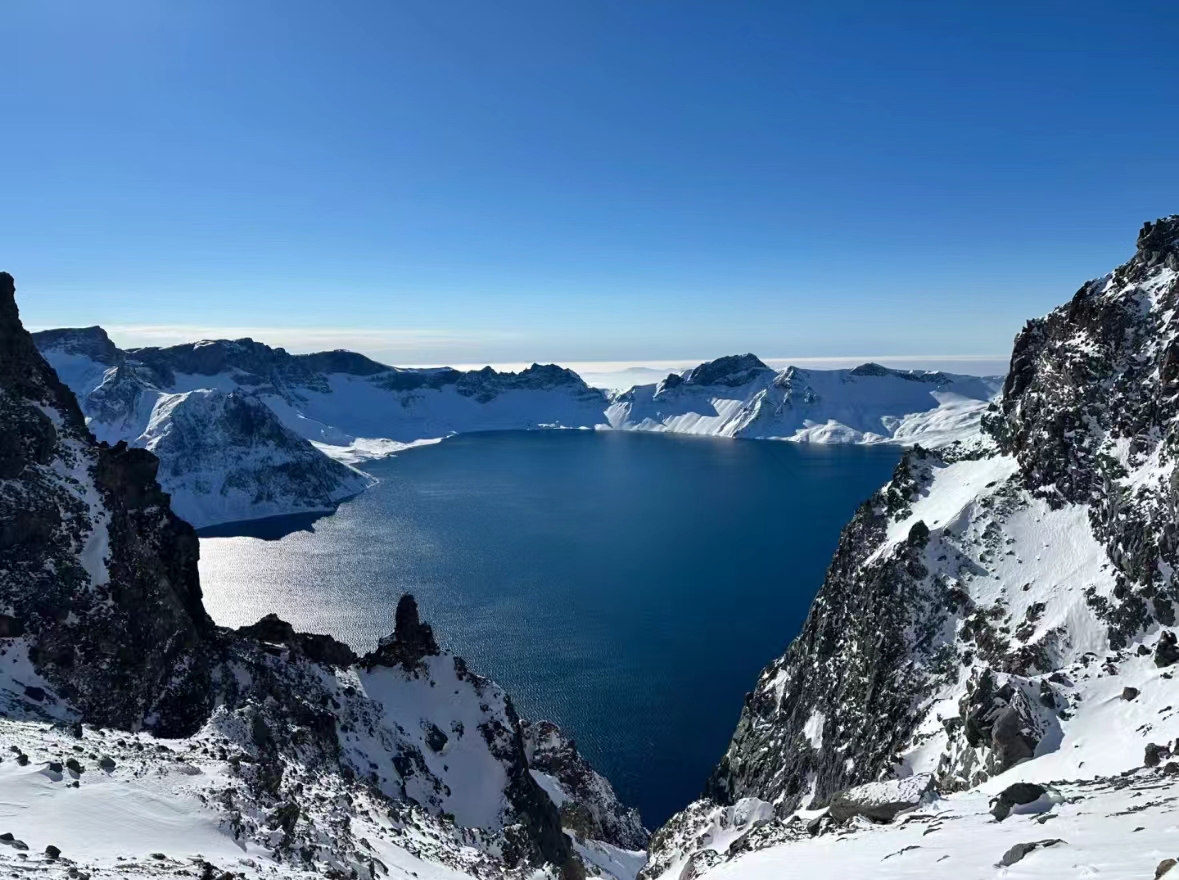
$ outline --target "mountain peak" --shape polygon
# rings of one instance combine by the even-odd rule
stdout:
[[[880,364],[873,362],[868,362],[858,366],[851,370],[850,375],[855,376],[886,376],[892,374],[894,371]]]
[[[71,354],[83,355],[103,365],[112,366],[122,362],[122,354],[103,327],[97,325],[83,328],[62,328],[35,332],[30,334],[38,348],[43,351],[54,349]]]
[[[1152,222],[1146,222],[1139,233],[1137,241],[1137,256],[1150,266],[1165,262],[1169,268],[1179,270],[1179,215],[1171,215]]]
[[[684,374],[684,382],[691,385],[721,385],[732,386],[744,384],[751,379],[753,373],[771,369],[755,355],[750,353],[739,355],[730,355],[700,364]]]

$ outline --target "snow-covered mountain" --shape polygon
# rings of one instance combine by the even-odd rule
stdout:
[[[653,839],[646,877],[783,876],[795,871],[824,874],[823,865],[880,877],[936,876],[989,877],[1013,864],[1011,876],[1149,877],[1163,858],[1174,856],[1179,742],[1176,624],[1179,487],[1174,475],[1179,431],[1179,216],[1144,226],[1133,258],[1108,276],[1085,284],[1068,304],[1026,326],[1017,339],[1002,398],[987,414],[978,437],[933,451],[916,447],[905,455],[889,484],[863,505],[847,528],[799,638],[763,672],[746,703],[731,744],[707,785],[706,798],[671,820]],[[879,781],[910,779],[908,795]]]
[[[91,432],[102,442],[122,442],[151,450],[162,461],[158,480],[171,497],[173,511],[197,527],[297,512],[326,511],[371,485],[374,480],[352,467],[333,460],[281,423],[271,410],[251,394],[214,387],[172,391],[168,376],[116,348],[101,328],[49,331],[34,336],[43,355],[76,394]]]
[[[869,363],[853,370],[807,371],[791,367],[777,374],[752,355],[722,358],[611,397],[562,367],[534,365],[518,373],[389,367],[347,350],[295,356],[249,339],[208,341],[165,348],[118,349],[100,327],[43,331],[33,335],[39,349],[78,398],[90,429],[101,440],[148,447],[162,459],[160,482],[173,496],[173,509],[198,527],[292,512],[326,510],[369,485],[370,479],[348,466],[460,432],[544,428],[612,428],[822,442],[943,444],[976,430],[981,415],[1001,380],[935,373],[894,371]],[[326,461],[301,439],[339,463]],[[264,404],[278,420],[269,419],[258,404]]]
[[[161,458],[160,484],[173,496],[174,510],[197,527],[295,512],[328,510],[374,482],[351,465],[460,431],[593,426],[603,420],[606,395],[588,387],[573,373],[560,367],[535,365],[517,374],[485,370],[465,372],[449,369],[403,370],[385,366],[346,350],[295,356],[248,339],[201,342],[161,349],[118,350],[100,327],[44,331],[33,335],[41,352],[77,396],[91,431],[101,440],[149,448]]]
[[[1002,377],[983,378],[937,372],[892,370],[870,362],[849,370],[806,370],[791,366],[777,373],[752,354],[721,358],[698,366],[682,374],[671,374],[656,384],[638,386],[614,397],[606,415],[614,428],[764,439],[859,443],[887,442],[941,445],[976,432],[983,412],[1002,386]]]
[[[439,648],[411,596],[401,597],[391,636],[363,658],[330,637],[302,634],[273,616],[235,632],[214,626],[201,604],[195,531],[172,513],[155,477],[159,461],[148,450],[95,443],[72,393],[59,381],[19,322],[11,276],[0,273],[0,600],[0,867],[11,873],[66,877],[190,876],[211,877],[580,877],[604,864],[618,878],[630,878],[642,863],[646,835],[638,819],[551,725],[524,725],[503,690]]]

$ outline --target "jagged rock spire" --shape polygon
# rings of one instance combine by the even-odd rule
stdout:
[[[369,666],[379,665],[391,666],[400,664],[408,668],[417,665],[424,657],[438,655],[440,651],[430,626],[421,622],[416,600],[412,594],[406,593],[401,596],[396,609],[394,634],[383,639],[378,648],[363,659],[362,663]]]

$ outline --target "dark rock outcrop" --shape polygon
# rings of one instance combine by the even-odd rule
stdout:
[[[1170,631],[1165,631],[1161,633],[1154,652],[1154,662],[1157,667],[1164,667],[1172,665],[1179,661],[1179,641],[1174,633]]]
[[[192,732],[211,708],[208,645],[214,626],[203,609],[196,565],[198,546],[194,530],[174,516],[154,477],[159,462],[146,451],[95,446],[72,393],[57,379],[20,323],[12,276],[0,272],[0,449],[0,473],[8,478],[0,492],[0,603],[10,608],[8,630],[18,629],[28,641],[30,659],[61,696],[77,704],[93,723],[132,729],[145,726],[166,735]]]
[[[567,797],[560,808],[563,828],[581,837],[604,841],[627,850],[645,849],[650,835],[643,826],[638,811],[621,803],[609,782],[597,773],[579,752],[573,740],[566,738],[557,726],[548,721],[532,722],[523,721],[522,728],[529,764],[534,771],[551,777]]]
[[[295,632],[293,626],[272,613],[262,618],[257,623],[237,629],[238,634],[263,642],[284,645],[310,661],[336,667],[346,667],[356,664],[358,657],[350,647],[328,635]]]
[[[1042,786],[1034,783],[1020,782],[1009,786],[1001,792],[992,805],[991,814],[1000,822],[1007,818],[1014,807],[1032,803],[1045,795],[1047,790]]]

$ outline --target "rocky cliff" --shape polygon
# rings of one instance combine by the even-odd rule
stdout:
[[[705,786],[705,799],[667,824],[652,843],[651,877],[682,869],[700,873],[745,851],[796,837],[798,810],[825,808],[839,792],[870,781],[925,773],[942,795],[1023,779],[1072,779],[1134,773],[1157,740],[1176,736],[1170,666],[1179,658],[1173,639],[1179,486],[1175,474],[1179,380],[1179,217],[1145,225],[1132,258],[1107,276],[1085,284],[1067,304],[1026,326],[1016,341],[1002,397],[985,413],[976,436],[931,451],[917,447],[906,453],[889,484],[864,504],[846,528],[804,627],[785,654],[767,667],[746,700],[733,740]],[[718,849],[704,829],[741,826],[753,836],[730,854]]]

